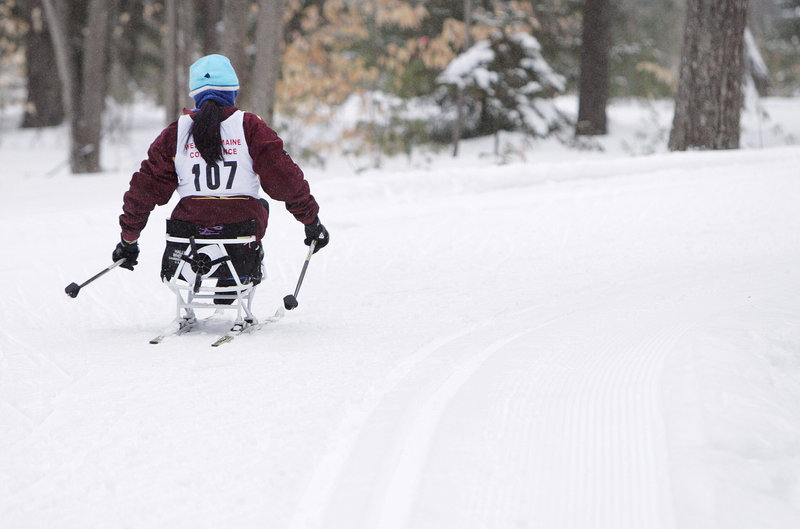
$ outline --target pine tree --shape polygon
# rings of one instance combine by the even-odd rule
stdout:
[[[452,61],[438,79],[441,84],[455,88],[460,87],[467,98],[471,112],[471,120],[467,120],[466,137],[493,134],[501,130],[521,130],[536,136],[545,136],[565,125],[565,118],[548,100],[565,89],[565,79],[551,68],[542,56],[540,43],[531,35],[524,32],[496,32],[487,39],[479,41],[463,54]]]

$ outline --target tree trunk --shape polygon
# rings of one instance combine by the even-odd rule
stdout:
[[[32,0],[26,14],[27,21],[30,28],[26,38],[27,98],[26,109],[22,124],[23,128],[43,127],[57,125],[64,121],[64,109],[60,95],[62,87],[58,75],[54,75],[53,67],[56,63],[55,51],[46,21],[46,17],[41,4],[41,0]]]
[[[60,88],[59,93],[64,111],[70,125],[74,113],[73,102],[75,91],[77,84],[72,50],[68,43],[66,15],[67,10],[63,0],[42,0],[42,5],[53,45],[56,68],[60,82]]]
[[[165,122],[170,123],[177,118],[179,110],[175,94],[177,85],[178,69],[177,33],[174,29],[177,23],[178,15],[178,4],[179,0],[165,0],[165,25],[163,30],[164,34],[164,76],[163,101],[165,109]]]
[[[191,105],[193,102],[189,95],[189,67],[194,61],[193,57],[194,43],[194,27],[191,16],[179,16],[177,25],[178,29],[178,66],[176,88],[176,97],[178,104],[178,112],[182,111],[187,104]],[[179,13],[191,13],[195,11],[195,0],[180,0],[179,6],[180,10]]]
[[[109,0],[91,0],[88,6],[88,19],[84,29],[81,59],[80,84],[77,103],[72,118],[72,135],[70,164],[73,173],[100,172],[100,146],[102,127],[102,118],[107,90],[108,38],[111,10]]]
[[[164,100],[166,115],[166,122],[170,123],[176,119],[187,104],[191,105],[191,100],[188,95],[188,70],[190,63],[190,54],[192,47],[192,34],[191,17],[184,15],[191,12],[193,7],[191,0],[165,0],[166,19],[164,40],[165,56],[164,69],[165,73]]]
[[[273,123],[275,102],[275,94],[280,71],[283,39],[283,17],[285,9],[285,0],[259,0],[259,14],[256,35],[256,55],[250,92],[250,106],[252,111],[258,114],[269,124]]]
[[[576,135],[602,135],[607,133],[607,117],[606,110],[609,93],[609,59],[611,42],[610,21],[611,7],[608,0],[586,0],[584,4],[583,17],[583,38],[581,54],[578,122],[576,126]]]
[[[197,22],[199,29],[199,47],[203,56],[215,53],[219,53],[219,34],[218,29],[219,15],[222,11],[222,0],[195,0],[196,8]]]
[[[711,149],[734,149],[739,147],[740,131],[740,117],[743,100],[742,82],[745,64],[744,57],[744,35],[748,4],[747,0],[689,0],[687,14],[678,90],[676,98],[674,119],[669,140],[669,150],[685,150],[690,148]]]
[[[88,4],[67,2],[63,0],[41,0],[53,45],[63,106],[69,125],[70,147],[70,165],[72,173],[100,172],[100,146],[103,114],[107,90],[108,40],[113,0],[91,0]]]
[[[240,88],[240,95],[244,95],[244,102],[248,97],[247,90],[249,78],[249,71],[245,49],[245,44],[247,40],[248,16],[249,2],[242,0],[223,0],[223,31],[221,39],[222,54],[229,59],[239,79]]]

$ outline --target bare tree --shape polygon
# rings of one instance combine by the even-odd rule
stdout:
[[[223,0],[223,31],[221,35],[221,42],[222,54],[228,58],[237,74],[241,87],[248,86],[248,65],[245,47],[247,40],[249,1],[241,0]],[[247,96],[246,91],[242,91]]]
[[[256,54],[251,85],[250,108],[269,123],[273,122],[275,102],[275,93],[280,72],[283,38],[283,20],[285,9],[285,0],[259,0],[259,14],[256,33]]]
[[[221,22],[218,14],[222,12],[222,0],[195,0],[196,12],[197,17],[196,22],[199,28],[199,43],[202,56],[214,53],[219,53],[219,34],[218,27]]]
[[[193,41],[191,18],[180,14],[193,11],[192,0],[166,0],[165,4],[166,14],[166,23],[164,44],[165,54],[164,68],[165,72],[164,101],[166,113],[166,121],[171,122],[175,120],[183,108],[191,101],[188,95],[188,69],[191,62],[191,53]]]
[[[686,22],[678,90],[676,98],[674,118],[668,146],[672,150],[685,150],[689,148],[714,149],[730,149],[739,147],[740,133],[740,118],[743,101],[742,83],[745,65],[744,54],[744,37],[748,4],[748,0],[689,0]]]
[[[54,48],[57,69],[61,83],[61,91],[65,113],[69,120],[71,145],[70,152],[70,165],[72,173],[100,172],[100,147],[102,127],[102,118],[107,90],[108,36],[113,2],[106,0],[90,0],[87,4],[67,2],[63,0],[42,0]]]
[[[56,125],[62,123],[64,116],[64,109],[61,98],[53,94],[59,94],[62,88],[59,77],[53,74],[53,66],[56,62],[53,42],[47,26],[46,18],[40,0],[33,0],[28,3],[24,14],[29,27],[26,39],[27,96],[26,109],[21,127],[40,127]]]
[[[41,0],[53,44],[56,68],[61,86],[60,94],[63,108],[68,119],[71,120],[73,112],[72,101],[75,90],[76,82],[71,49],[68,44],[66,17],[67,10],[64,0]]]
[[[611,7],[609,0],[585,0],[583,12],[583,31],[580,68],[579,103],[578,121],[576,127],[576,135],[601,135],[607,133],[607,119],[606,110],[609,93],[609,61],[611,41],[610,21]]]
[[[71,167],[73,173],[100,172],[100,147],[102,127],[102,119],[107,91],[108,35],[110,24],[110,3],[106,0],[90,0],[88,7],[88,17],[84,33],[81,57],[80,84],[77,103],[74,107],[71,148]]]

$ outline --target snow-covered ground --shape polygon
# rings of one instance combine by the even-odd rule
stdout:
[[[209,347],[224,322],[154,346],[146,343],[173,318],[173,296],[158,280],[167,207],[157,208],[141,240],[142,254],[136,271],[114,270],[70,299],[63,293],[67,283],[83,281],[107,265],[118,238],[117,218],[130,175],[159,129],[162,115],[137,108],[118,110],[126,124],[109,133],[103,156],[107,174],[75,176],[65,173],[66,143],[61,130],[20,131],[7,124],[0,128],[0,275],[4,282],[0,303],[0,528],[46,528],[508,529],[512,528],[581,529],[795,529],[800,525],[800,116],[800,99],[762,100],[768,116],[746,115],[742,151],[666,153],[670,103],[619,102],[610,108],[611,134],[582,151],[547,142],[528,145],[512,135],[502,136],[503,164],[490,154],[494,139],[464,142],[460,160],[430,153],[384,162],[382,168],[363,171],[354,160],[332,159],[326,168],[306,170],[333,242],[312,259],[296,309],[279,322],[217,349]],[[270,276],[255,296],[256,313],[267,317],[292,292],[306,252],[302,227],[274,202],[265,261]]]

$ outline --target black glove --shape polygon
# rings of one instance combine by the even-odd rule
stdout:
[[[305,230],[306,238],[304,242],[305,244],[310,246],[312,241],[316,241],[314,252],[315,253],[328,244],[329,240],[329,233],[320,222],[319,217],[316,217],[312,223],[305,225]]]
[[[128,242],[121,238],[121,242],[120,240],[112,254],[112,261],[115,262],[123,258],[127,260],[119,266],[133,271],[134,266],[138,263],[137,259],[140,252],[137,241]]]

